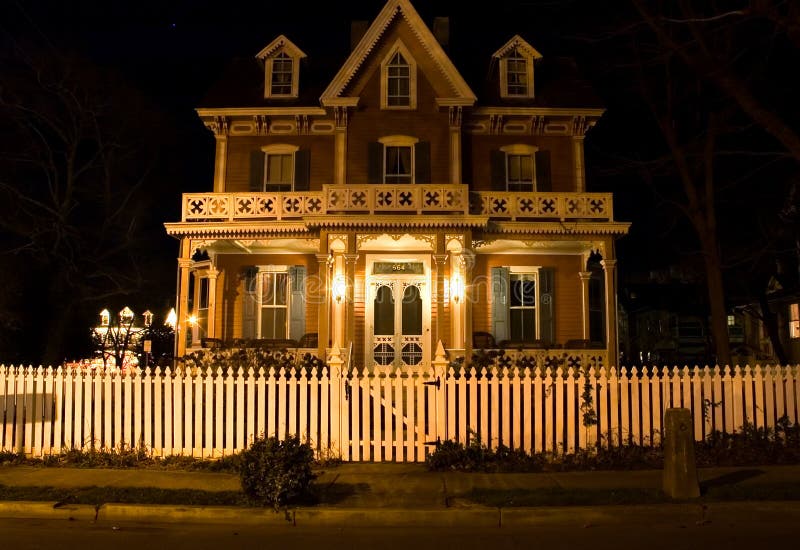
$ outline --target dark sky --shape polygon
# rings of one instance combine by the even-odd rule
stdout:
[[[174,262],[175,244],[164,233],[159,223],[179,218],[179,193],[211,189],[213,160],[213,140],[192,111],[232,57],[254,55],[278,34],[285,34],[305,50],[341,51],[341,63],[347,55],[350,20],[373,20],[384,4],[383,0],[336,2],[275,2],[184,0],[175,2],[139,1],[100,1],[9,0],[0,15],[0,27],[5,37],[23,38],[47,48],[75,50],[100,65],[120,72],[132,87],[139,89],[161,112],[164,127],[172,130],[168,149],[173,161],[161,177],[166,178],[160,196],[152,198],[154,219],[153,247],[165,250],[164,255]],[[613,74],[623,61],[599,57],[597,52],[607,47],[608,29],[623,30],[621,22],[630,16],[628,2],[602,2],[583,0],[499,0],[474,4],[461,1],[415,1],[416,8],[429,25],[434,16],[450,15],[453,56],[469,59],[474,44],[488,41],[500,45],[516,32],[524,36],[545,55],[575,55],[583,72],[592,82],[609,110],[586,141],[589,190],[615,192],[616,219],[635,222],[631,235],[620,242],[619,251],[640,269],[670,262],[666,247],[652,246],[654,239],[663,239],[671,225],[650,212],[653,196],[636,174],[614,174],[620,157],[631,147],[646,148],[650,139],[654,148],[661,145],[641,107],[625,101],[617,91],[630,86],[630,82],[621,81]],[[172,272],[162,279],[168,295],[172,290]],[[486,63],[486,59],[474,59],[474,63]]]

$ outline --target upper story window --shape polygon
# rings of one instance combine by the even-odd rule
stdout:
[[[410,106],[410,69],[408,64],[400,52],[397,52],[387,67],[387,106]]]
[[[398,40],[389,51],[388,55],[384,58],[381,64],[381,109],[416,109],[417,102],[416,85],[416,64],[410,53],[402,42]]]
[[[293,66],[293,61],[285,52],[281,52],[278,56],[271,60],[270,96],[292,96]]]
[[[506,72],[507,96],[522,96],[524,97],[528,95],[528,67],[527,60],[515,48],[506,60]]]
[[[492,152],[492,186],[494,190],[517,192],[550,191],[550,162],[549,151],[540,151],[537,147],[523,144],[517,144],[502,147],[497,151]]]
[[[380,138],[377,142],[370,144],[369,152],[368,183],[402,184],[430,183],[430,142],[424,142],[410,136],[394,135]]]
[[[540,53],[517,34],[492,56],[499,60],[499,75],[500,97],[505,98],[534,98],[534,61],[542,57]]]
[[[264,61],[265,79],[264,98],[297,98],[299,91],[299,78],[300,60],[306,57],[305,53],[284,36],[282,34],[255,56]]]
[[[310,158],[309,151],[301,149],[297,145],[283,144],[275,144],[262,147],[259,151],[254,151],[251,160],[250,191],[277,192],[304,191],[309,189],[310,169]]]

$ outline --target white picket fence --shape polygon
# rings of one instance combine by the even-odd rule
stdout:
[[[747,424],[773,429],[784,415],[793,424],[797,422],[800,397],[800,368],[793,366],[635,369],[591,369],[586,373],[573,369],[535,369],[499,368],[455,371],[442,368],[422,373],[344,371],[338,368],[255,371],[172,372],[147,369],[128,373],[28,367],[0,366],[0,449],[39,456],[71,449],[108,449],[123,446],[145,447],[156,455],[184,454],[199,457],[217,457],[243,450],[257,435],[300,435],[319,452],[340,454],[345,461],[422,461],[437,440],[452,439],[467,443],[477,433],[485,443],[533,451],[564,452],[597,444],[616,445],[622,443],[659,444],[665,408],[682,407],[692,409],[695,439],[701,440],[713,431],[732,433]],[[598,423],[588,427],[582,422],[588,403],[582,396],[587,384]]]

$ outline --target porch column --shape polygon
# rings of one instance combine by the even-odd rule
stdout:
[[[590,339],[590,326],[589,303],[589,283],[592,273],[588,271],[580,271],[578,274],[580,278],[582,302],[582,335],[583,339],[588,340]]]
[[[318,358],[325,360],[329,341],[329,310],[328,306],[329,300],[329,278],[328,253],[318,253],[316,257],[318,264],[318,276],[319,284],[317,301],[318,303]],[[324,241],[324,247],[327,248],[327,236],[319,238],[321,243]]]
[[[449,111],[450,163],[450,184],[461,184],[461,132],[462,110],[462,106],[450,106]]]
[[[467,231],[464,236],[464,249],[461,256],[464,286],[464,295],[462,299],[463,321],[463,332],[465,355],[467,360],[471,360],[472,348],[473,320],[473,305],[476,289],[474,288],[473,275],[473,270],[475,262],[475,254],[472,249],[472,231]]]
[[[209,280],[208,311],[207,329],[206,336],[212,338],[216,337],[216,316],[215,312],[216,306],[216,289],[217,279],[219,272],[216,268],[213,267],[207,271],[207,276]]]
[[[585,179],[584,156],[584,135],[577,135],[572,137],[573,151],[573,159],[575,178],[575,190],[580,193],[585,192]]]
[[[609,366],[617,366],[619,358],[617,335],[617,308],[616,259],[603,259],[601,262],[605,272],[606,321],[606,333],[607,331],[606,345],[609,355]]]
[[[431,339],[431,343],[440,341],[444,339],[447,344],[450,344],[444,333],[443,324],[445,317],[444,289],[445,271],[448,254],[433,254],[434,264],[433,288],[432,297],[436,314],[436,322],[433,328],[434,332]]]
[[[345,184],[347,175],[347,137],[348,115],[348,107],[343,105],[334,106],[334,117],[335,121],[334,136],[334,184]]]
[[[355,270],[358,254],[352,253],[344,255],[346,288],[345,293],[345,327],[344,334],[345,344],[349,351],[351,342],[355,348],[354,340],[355,336],[354,294],[355,282]],[[354,244],[355,238],[350,239]]]
[[[226,134],[219,133],[215,135],[216,144],[215,157],[214,186],[213,188],[215,193],[220,193],[225,191],[226,166],[228,137]]]
[[[460,296],[456,301],[453,285],[456,276],[460,276],[465,290],[467,283],[466,275],[462,273],[463,259],[461,253],[453,252],[450,256],[450,285],[449,300],[451,319],[451,330],[452,340],[451,345],[453,349],[465,349],[464,324],[464,317],[463,312],[466,299],[466,290],[463,292],[464,296]]]
[[[182,357],[186,352],[186,335],[189,329],[188,324],[188,296],[190,269],[192,264],[191,257],[191,240],[185,237],[181,239],[180,250],[180,255],[178,259],[177,287],[176,315],[177,319],[175,328],[174,357]]]

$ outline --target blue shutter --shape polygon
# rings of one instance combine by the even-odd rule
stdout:
[[[250,158],[249,191],[259,192],[264,191],[264,170],[265,154],[261,151],[258,150],[250,152]]]
[[[306,266],[294,266],[289,268],[289,275],[291,286],[290,317],[289,338],[298,341],[305,333],[306,320],[305,319],[306,311],[305,288]]]
[[[309,190],[310,182],[310,151],[306,149],[300,149],[295,154],[294,191],[305,191]]]
[[[540,150],[535,153],[536,188],[536,191],[541,192],[548,192],[552,191],[551,172],[550,151],[544,150]]]
[[[506,156],[505,152],[498,150],[492,150],[490,154],[491,184],[492,191],[506,191]]]
[[[554,280],[555,270],[552,268],[540,268],[539,272],[538,319],[540,324],[539,337],[544,343],[551,344],[555,342],[554,303],[555,294],[554,291]]]
[[[491,272],[492,306],[491,307],[491,320],[492,332],[496,342],[500,342],[509,338],[509,271],[508,267],[492,267]]]
[[[242,328],[242,338],[247,339],[252,339],[257,337],[256,326],[257,301],[256,286],[257,269],[253,267],[247,267],[244,272],[243,283]]]

